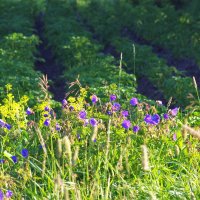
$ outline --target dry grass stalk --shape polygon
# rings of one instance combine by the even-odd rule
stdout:
[[[69,191],[65,185],[64,190],[64,200],[70,200],[69,193]]]
[[[60,158],[62,157],[62,139],[58,139],[57,142],[57,157]]]
[[[71,143],[68,137],[69,136],[65,136],[63,139],[64,149],[64,153],[68,155],[69,156],[70,164],[71,162],[72,154],[71,147]]]
[[[64,193],[64,183],[60,176],[60,174],[58,174],[54,180],[54,184],[55,182],[54,186],[54,190],[55,194],[58,194],[56,195],[62,198]]]
[[[73,160],[73,165],[76,164],[77,159],[78,159],[79,150],[79,146],[77,146],[74,153]]]
[[[175,154],[177,157],[180,153],[180,150],[178,145],[175,145]]]
[[[146,145],[142,145],[141,147],[142,151],[142,162],[143,170],[145,171],[149,171],[150,170],[149,163],[148,154],[148,150]]]
[[[187,133],[189,133],[193,136],[199,139],[200,139],[200,131],[197,131],[190,127],[186,125],[182,125],[183,129],[185,129],[185,130],[189,132]]]
[[[92,139],[91,137],[92,142],[96,141],[98,132],[98,126],[94,126],[93,128],[93,132]]]
[[[47,75],[45,76],[44,74],[41,79],[40,77],[40,80],[39,85],[42,91],[44,92],[45,96],[44,100],[48,100],[49,98],[48,88],[49,88]]]
[[[197,90],[198,88],[195,77],[193,75],[193,81],[195,89]]]
[[[172,102],[172,98],[171,96],[167,104],[167,108],[169,108]]]

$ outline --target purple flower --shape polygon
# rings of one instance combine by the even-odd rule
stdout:
[[[3,200],[4,199],[4,195],[1,189],[0,190],[0,200]]]
[[[129,129],[131,125],[131,122],[128,120],[124,120],[122,123],[122,127],[126,129]]]
[[[163,116],[165,120],[168,120],[169,118],[169,116],[166,112]]]
[[[133,127],[133,132],[137,133],[140,129],[141,128],[137,125]]]
[[[69,106],[69,110],[72,111],[74,111],[74,107],[73,106]]]
[[[121,107],[121,105],[120,104],[116,102],[117,103],[114,103],[112,107],[112,111],[119,111]]]
[[[61,130],[61,126],[57,123],[56,124],[56,130],[59,131]]]
[[[117,97],[115,97],[117,96],[113,94],[111,95],[110,96],[110,101],[115,101]]]
[[[47,118],[44,122],[45,127],[46,126],[49,126],[50,124],[50,120],[48,119]]]
[[[92,95],[91,98],[92,103],[94,104],[98,101],[98,97],[96,95]]]
[[[84,126],[87,126],[89,124],[89,120],[87,119],[85,119],[84,122]]]
[[[6,123],[1,119],[0,120],[0,126],[3,127],[4,127]]]
[[[22,149],[21,153],[24,158],[27,158],[29,154],[28,150],[26,149]]]
[[[26,114],[29,115],[33,114],[33,111],[28,107],[26,111]]]
[[[147,124],[151,124],[151,115],[147,114],[144,119],[144,120]]]
[[[6,161],[4,159],[0,159],[0,164],[2,164]]]
[[[92,117],[89,121],[90,123],[93,127],[97,125],[97,120],[93,118]]]
[[[80,140],[81,139],[80,134],[77,134],[77,139]]]
[[[173,136],[173,140],[176,141],[177,140],[177,136],[174,132]]]
[[[130,100],[130,104],[133,106],[136,106],[138,103],[138,99],[137,98],[133,98]]]
[[[48,114],[45,114],[42,116],[47,117],[48,117]]]
[[[122,113],[123,116],[126,117],[129,115],[128,111],[127,110],[123,110]]]
[[[175,108],[171,110],[170,109],[170,113],[172,116],[176,116],[178,112],[179,108],[175,107],[177,108]]]
[[[80,111],[79,114],[79,118],[82,119],[86,119],[86,115],[87,115],[86,111],[82,110],[84,111]]]
[[[11,125],[6,123],[5,126],[9,131],[12,127]]]
[[[112,115],[112,111],[107,111],[108,116],[109,115]]]
[[[160,116],[157,114],[152,115],[152,116],[148,114],[147,114],[144,119],[144,121],[148,124],[157,125],[160,121]]]
[[[154,114],[152,117],[153,124],[156,125],[160,122],[160,116],[158,114]]]
[[[44,110],[46,111],[50,111],[50,108],[47,106],[45,106]]]
[[[65,107],[68,103],[66,99],[63,99],[62,101],[62,105]]]
[[[15,164],[16,163],[17,163],[18,160],[16,156],[12,156],[11,158]]]
[[[13,194],[13,192],[9,190],[7,190],[6,195],[7,198],[11,198]]]

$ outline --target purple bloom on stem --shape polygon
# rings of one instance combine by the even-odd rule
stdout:
[[[97,141],[96,138],[92,141],[95,142]]]
[[[152,117],[153,124],[156,125],[160,122],[160,116],[158,114],[154,114]]]
[[[151,115],[147,114],[144,119],[144,121],[148,124],[157,125],[160,121],[160,116],[158,114],[154,114],[152,117]]]
[[[73,106],[69,106],[69,110],[72,111],[74,110],[74,107]]]
[[[116,103],[113,104],[112,109],[114,111],[119,111],[121,107],[121,105],[120,104],[116,102]]]
[[[84,126],[87,126],[89,124],[89,120],[87,119],[85,119],[84,122]]]
[[[91,118],[89,122],[90,122],[90,123],[93,127],[97,125],[97,120],[93,118]]]
[[[47,118],[44,122],[45,127],[46,126],[49,126],[50,124],[50,120],[48,119]]]
[[[44,110],[46,111],[50,111],[50,108],[47,106],[45,106]]]
[[[147,114],[144,119],[144,120],[147,124],[151,124],[151,115]]]
[[[176,141],[177,140],[177,136],[174,132],[173,136],[173,140]]]
[[[42,116],[47,117],[48,117],[48,114],[45,114]]]
[[[80,134],[77,134],[77,139],[80,140],[81,139]]]
[[[133,106],[136,106],[138,103],[138,99],[137,98],[133,98],[130,100],[130,104]]]
[[[11,125],[6,123],[5,126],[9,131],[12,127]]]
[[[140,129],[141,128],[137,125],[133,127],[133,132],[137,133]]]
[[[68,103],[66,99],[63,99],[62,101],[62,105],[65,107]]]
[[[22,149],[21,153],[24,158],[27,158],[29,154],[28,150],[26,149]]]
[[[92,95],[91,98],[92,103],[94,104],[98,101],[98,97],[96,95]]]
[[[126,117],[129,115],[128,111],[127,110],[123,110],[122,113],[123,116]]]
[[[28,107],[26,111],[26,114],[29,115],[33,114],[33,111]]]
[[[16,156],[12,156],[11,158],[15,164],[16,163],[17,163],[18,160]]]
[[[110,96],[110,101],[115,101],[117,97],[115,97],[117,96],[113,94],[111,95]]]
[[[1,189],[0,190],[0,200],[3,200],[4,199],[4,195]]]
[[[4,159],[0,159],[0,164],[2,164],[6,161]]]
[[[7,190],[6,195],[7,198],[11,198],[13,194],[13,192],[9,190]]]
[[[82,119],[86,119],[87,114],[86,111],[82,110],[84,111],[80,111],[79,114],[79,118]]]
[[[126,129],[129,129],[131,125],[131,122],[128,120],[124,120],[122,123],[122,127]]]
[[[56,124],[56,130],[59,131],[61,130],[61,126],[57,123]]]
[[[112,111],[107,111],[108,116],[109,115],[112,115]]]
[[[169,118],[169,116],[166,112],[163,116],[165,120],[168,120]]]
[[[3,127],[4,127],[6,123],[1,119],[0,120],[0,126]]]
[[[177,108],[175,108],[171,110],[170,109],[170,113],[172,116],[176,116],[178,112],[179,108],[175,107]]]

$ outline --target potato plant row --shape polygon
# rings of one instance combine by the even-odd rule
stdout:
[[[147,76],[155,86],[161,90],[165,96],[166,99],[168,99],[172,96],[176,101],[179,105],[184,106],[190,104],[190,99],[186,98],[191,93],[195,98],[195,89],[193,83],[192,78],[185,76],[182,72],[178,71],[175,67],[167,65],[165,60],[160,58],[153,52],[151,47],[146,45],[137,45],[135,41],[131,40],[128,36],[126,37],[122,37],[123,27],[130,25],[133,18],[127,17],[131,12],[132,7],[124,7],[124,9],[118,5],[117,7],[109,3],[102,5],[100,2],[93,1],[84,7],[77,5],[77,7],[81,16],[86,23],[86,24],[90,26],[97,38],[106,46],[110,45],[113,46],[118,53],[123,52],[124,56],[123,57],[124,65],[127,71],[134,73],[134,71],[138,77]],[[134,53],[133,44],[135,44],[135,56]],[[122,6],[127,6],[127,4],[122,4]],[[98,6],[98,10],[93,9]],[[117,14],[120,13],[120,16]]]
[[[37,11],[37,7],[35,3],[31,1],[0,1],[0,15],[1,19],[0,26],[0,34],[2,37],[0,43],[0,74],[1,78],[0,83],[0,97],[1,99],[5,97],[6,93],[4,93],[4,85],[9,84],[13,85],[13,91],[16,97],[18,98],[24,94],[28,95],[30,99],[34,99],[34,96],[39,96],[43,94],[38,90],[38,86],[39,78],[42,75],[34,70],[34,64],[36,59],[35,55],[37,51],[37,45],[39,44],[39,40],[37,36],[33,34],[34,26],[34,21]]]
[[[79,19],[78,13],[76,12],[74,4],[61,3],[55,7],[56,2],[53,1],[48,4],[44,21],[45,27],[45,35],[48,40],[50,45],[54,51],[57,59],[58,59],[64,64],[65,68],[63,75],[68,82],[72,82],[79,76],[80,83],[84,85],[89,85],[92,91],[100,90],[105,91],[106,87],[108,89],[110,85],[114,84],[119,86],[122,93],[126,91],[130,96],[135,90],[136,84],[135,75],[127,73],[119,67],[119,60],[114,59],[113,56],[106,56],[102,51],[104,47],[92,38],[92,34],[86,29]],[[117,88],[114,85],[113,88]]]

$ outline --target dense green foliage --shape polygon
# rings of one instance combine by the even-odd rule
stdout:
[[[4,98],[3,86],[9,83],[13,85],[14,94],[19,97],[25,94],[29,95],[29,99],[35,99],[35,96],[43,95],[38,89],[39,76],[42,75],[34,70],[35,55],[37,51],[37,45],[39,44],[39,40],[37,36],[33,34],[34,19],[36,15],[37,11],[37,6],[35,2],[30,0],[22,3],[22,1],[0,1],[0,15],[1,19],[0,26],[0,34],[2,37],[0,40],[0,74],[1,78],[0,83],[0,99]]]

